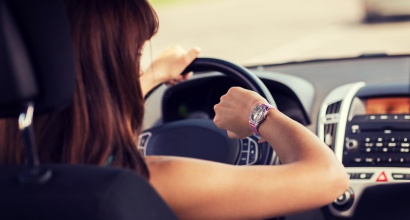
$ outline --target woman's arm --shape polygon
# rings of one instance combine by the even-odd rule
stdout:
[[[187,51],[185,51],[182,47],[178,46],[173,46],[163,51],[150,65],[145,72],[143,72],[140,78],[142,91],[144,96],[152,89],[158,85],[165,82],[172,84],[174,84],[185,79],[189,78],[191,74],[189,74],[182,76],[181,74],[184,69],[196,58],[197,58],[200,52],[200,48],[193,48]]]
[[[319,207],[332,202],[336,198],[345,192],[348,186],[348,178],[343,167],[328,147],[321,142],[313,133],[275,109],[269,111],[266,119],[259,128],[259,132],[273,147],[284,164],[279,166],[235,166],[207,161],[186,158],[170,157],[148,157],[147,162],[151,175],[150,182],[181,219],[260,219],[274,216],[278,216]],[[266,101],[256,93],[239,88],[233,88],[221,98],[221,102],[215,106],[216,115],[214,121],[220,127],[227,130],[231,137],[243,138],[252,134],[248,121],[249,114],[252,108],[259,103]]]

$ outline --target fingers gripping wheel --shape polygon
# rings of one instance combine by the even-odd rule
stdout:
[[[187,119],[180,121],[166,123],[160,126],[146,130],[139,137],[138,147],[144,155],[160,155],[181,156],[197,158],[237,165],[268,164],[278,164],[278,159],[269,144],[265,143],[258,143],[255,135],[242,140],[230,139],[227,135],[226,131],[220,129],[214,124],[212,120],[202,119]],[[271,105],[276,107],[274,100],[268,89],[258,77],[244,67],[235,64],[227,61],[211,58],[198,58],[185,69],[183,73],[194,72],[195,75],[214,71],[219,72],[235,80],[245,87],[258,93],[268,101]]]

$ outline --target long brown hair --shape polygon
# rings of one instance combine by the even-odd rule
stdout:
[[[135,140],[141,129],[144,106],[143,97],[139,81],[140,59],[140,53],[144,43],[156,33],[158,26],[158,20],[157,16],[147,0],[66,0],[68,13],[71,24],[76,73],[76,89],[73,100],[69,107],[59,112],[34,118],[34,126],[38,147],[40,162],[47,163],[91,164],[104,165],[112,158],[111,165],[133,169],[145,177],[149,177],[148,169],[136,148]],[[24,163],[23,152],[15,120],[7,120],[0,123],[0,162],[5,164]]]

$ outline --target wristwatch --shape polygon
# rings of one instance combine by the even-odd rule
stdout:
[[[274,107],[268,104],[266,104],[262,103],[254,107],[250,114],[249,119],[249,123],[252,130],[256,135],[260,137],[261,136],[258,130],[258,128],[262,122],[266,119],[266,116],[269,110],[273,108],[275,108]]]

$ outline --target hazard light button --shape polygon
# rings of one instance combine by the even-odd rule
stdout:
[[[376,182],[387,182],[388,180],[387,176],[384,171],[377,177]]]

